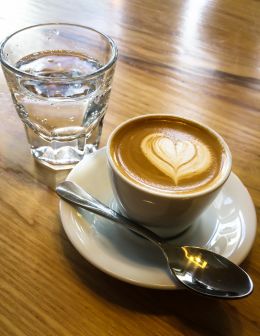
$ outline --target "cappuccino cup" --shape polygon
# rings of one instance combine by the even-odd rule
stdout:
[[[212,202],[231,173],[232,158],[229,148],[221,136],[210,128],[195,121],[171,115],[155,114],[139,116],[128,120],[117,127],[111,134],[108,140],[107,149],[108,167],[114,194],[120,212],[129,218],[145,226],[162,237],[173,237],[180,234],[193,224],[195,220]]]

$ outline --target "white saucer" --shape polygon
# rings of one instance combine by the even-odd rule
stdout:
[[[133,284],[145,287],[164,289],[177,289],[178,286],[169,275],[164,257],[158,248],[151,243],[119,225],[83,210],[78,210],[61,200],[60,205],[60,213],[63,226],[69,239],[77,250],[91,263],[98,268],[114,277]],[[201,246],[214,251],[226,257],[235,263],[240,264],[247,255],[253,243],[256,232],[256,218],[255,209],[248,191],[236,175],[232,172],[230,177],[213,203],[202,215],[192,227],[181,236],[175,239],[177,245]],[[113,206],[113,195],[108,175],[105,148],[89,155],[72,170],[67,179],[76,182],[94,196],[108,205]]]

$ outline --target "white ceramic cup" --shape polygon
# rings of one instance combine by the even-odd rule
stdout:
[[[221,177],[212,185],[200,191],[188,194],[168,193],[162,191],[154,190],[148,187],[135,183],[120,172],[113,160],[111,153],[111,144],[115,135],[122,127],[138,118],[148,118],[155,115],[144,115],[128,120],[117,127],[111,134],[108,140],[107,149],[108,167],[114,195],[118,205],[119,211],[131,219],[145,226],[159,235],[163,237],[173,237],[180,234],[193,224],[197,218],[212,202],[231,173],[232,159],[230,151],[227,145],[221,136],[209,127],[199,124],[192,120],[171,116],[176,119],[191,122],[198,125],[206,130],[217,139],[222,146],[225,153],[225,159],[221,169]]]

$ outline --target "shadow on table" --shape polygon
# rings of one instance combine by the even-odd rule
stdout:
[[[63,170],[53,170],[43,165],[42,165],[36,161],[34,161],[34,173],[37,180],[41,183],[47,186],[53,190],[55,190],[56,186],[60,183],[64,181],[71,170],[67,169]]]
[[[231,310],[228,301],[218,300],[205,297],[192,293],[186,290],[179,290],[173,291],[165,290],[159,290],[143,288],[128,284],[113,278],[100,271],[87,262],[74,248],[70,242],[66,239],[66,235],[61,227],[62,242],[64,253],[70,263],[75,274],[86,287],[91,290],[102,299],[113,305],[117,305],[129,310],[136,311],[142,314],[148,314],[157,316],[167,324],[172,326],[176,329],[182,330],[186,332],[190,329],[202,336],[209,335],[238,336],[243,334],[243,331],[239,315],[233,304]]]

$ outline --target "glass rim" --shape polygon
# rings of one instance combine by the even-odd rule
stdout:
[[[105,34],[91,27],[86,26],[77,24],[69,23],[65,23],[60,22],[56,23],[46,23],[28,26],[18,30],[13,33],[9,35],[1,42],[0,49],[0,60],[2,64],[10,70],[20,76],[25,76],[31,79],[41,80],[46,81],[50,80],[50,78],[45,76],[31,74],[25,71],[20,70],[11,64],[5,59],[3,50],[6,44],[11,38],[19,33],[29,29],[34,28],[48,26],[69,26],[81,28],[92,31],[100,35],[106,39],[112,50],[112,54],[108,62],[96,71],[87,75],[83,75],[76,77],[72,79],[66,78],[51,78],[52,82],[60,82],[64,80],[67,82],[72,82],[79,81],[85,79],[90,79],[95,77],[103,73],[107,70],[112,67],[112,65],[116,62],[118,55],[118,50],[116,45],[112,38]]]

